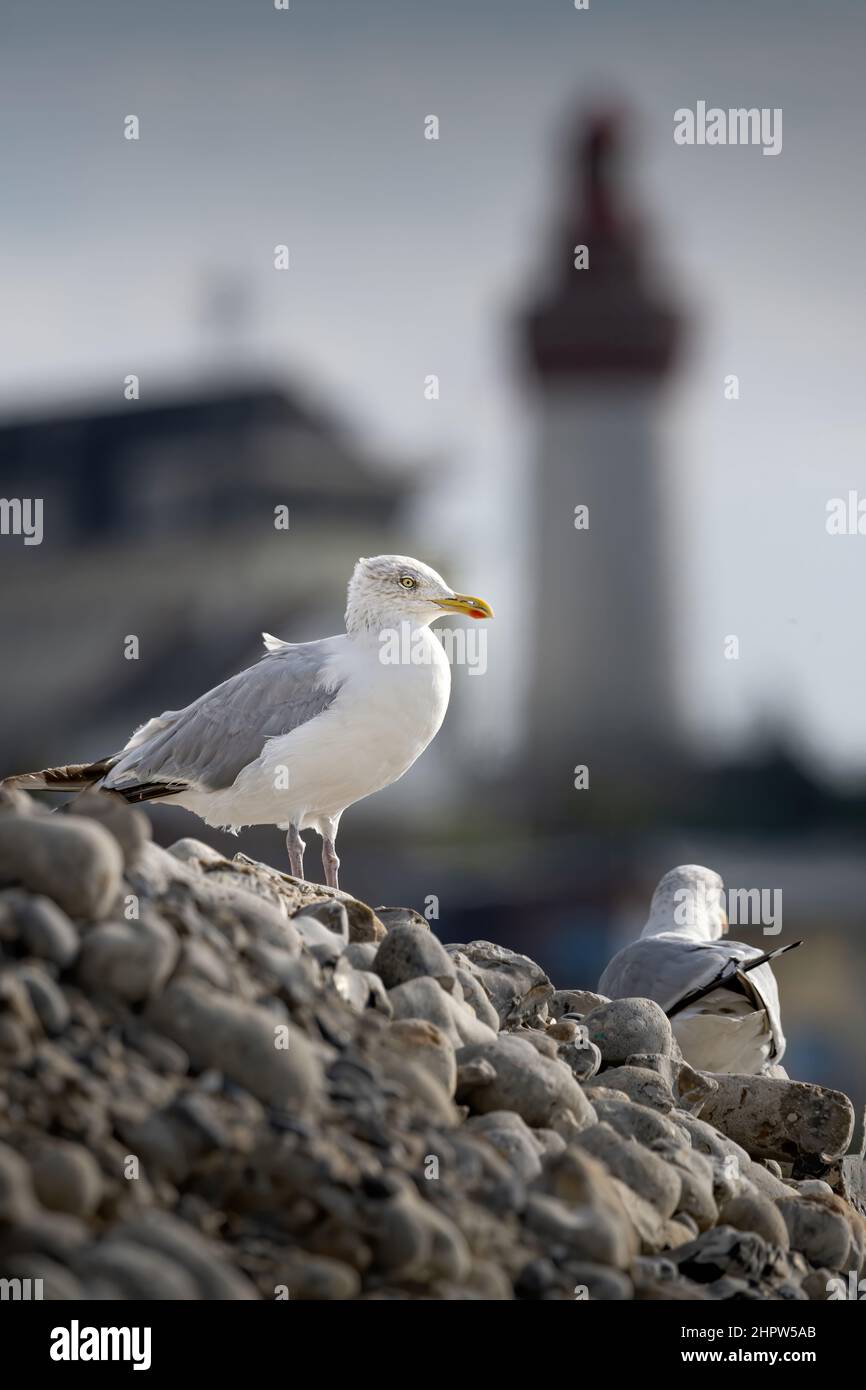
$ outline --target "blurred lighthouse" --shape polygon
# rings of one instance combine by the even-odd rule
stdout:
[[[676,540],[666,504],[658,421],[680,335],[678,315],[653,286],[639,229],[628,215],[622,177],[620,119],[599,114],[582,122],[572,134],[566,150],[565,199],[548,264],[548,281],[522,323],[536,418],[535,455],[531,465],[534,659],[530,684],[527,784],[530,800],[551,809],[576,796],[574,768],[588,767],[590,796],[579,805],[586,812],[645,801],[658,805],[659,783],[676,765],[678,721],[671,635],[674,618],[667,557]]]

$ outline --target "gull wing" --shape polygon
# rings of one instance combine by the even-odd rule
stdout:
[[[598,988],[600,993],[610,998],[639,997],[653,999],[666,1011],[687,993],[712,982],[731,960],[747,960],[764,953],[749,945],[734,941],[696,942],[649,937],[632,943],[617,954],[602,973]],[[781,1058],[786,1044],[781,1022],[778,986],[770,964],[763,964],[747,974],[736,977],[758,997],[760,1007],[765,1008],[773,1033],[777,1061]]]
[[[253,665],[217,686],[180,711],[168,711],[144,725],[127,744],[104,781],[105,788],[122,790],[144,784],[171,784],[175,790],[190,786],[214,791],[231,787],[241,770],[257,759],[268,740],[287,734],[320,716],[332,705],[344,683],[331,674],[338,638],[300,644],[282,644]]]

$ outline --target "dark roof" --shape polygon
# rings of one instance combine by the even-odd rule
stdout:
[[[310,406],[289,390],[269,384],[228,383],[160,399],[123,402],[0,423],[0,493],[22,491],[39,496],[76,531],[97,529],[124,530],[140,524],[137,499],[151,491],[151,464],[164,448],[167,467],[181,468],[191,487],[187,497],[203,524],[260,506],[257,495],[286,490],[288,495],[273,496],[274,503],[288,501],[309,513],[342,505],[384,517],[394,511],[409,485],[376,469],[334,418]],[[275,490],[273,453],[261,448],[260,435],[283,429],[289,439]],[[187,509],[178,503],[165,518],[188,524]]]
[[[84,437],[128,432],[132,426],[138,435],[178,434],[195,431],[202,426],[238,428],[249,423],[283,424],[332,432],[334,423],[308,407],[286,390],[270,386],[250,387],[227,386],[178,395],[174,399],[164,396],[155,403],[145,400],[121,402],[110,408],[96,404],[66,412],[59,410],[52,413],[20,417],[0,423],[0,448],[13,451],[17,441],[30,443],[37,435],[43,443],[55,435]]]

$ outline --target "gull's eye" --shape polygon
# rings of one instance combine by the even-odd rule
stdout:
[[[417,581],[410,576],[404,574],[399,581],[402,586],[407,589],[413,589],[417,587]]]

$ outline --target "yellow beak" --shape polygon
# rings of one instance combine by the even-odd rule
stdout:
[[[451,599],[437,599],[432,601],[438,606],[446,610],[453,611],[464,614],[476,619],[490,618],[494,616],[493,611],[489,604],[482,599],[474,596],[455,594]]]

